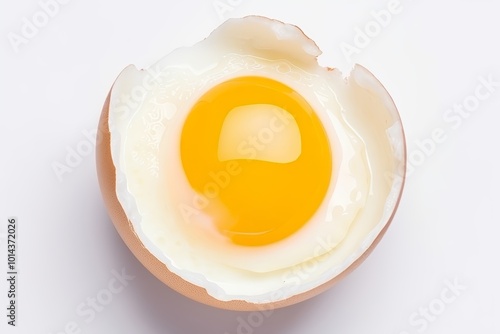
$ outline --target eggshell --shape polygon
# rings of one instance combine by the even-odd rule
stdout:
[[[239,311],[254,311],[274,309],[291,305],[313,297],[325,291],[341,280],[361,264],[374,249],[387,230],[393,218],[398,206],[404,186],[406,163],[406,148],[404,131],[401,138],[404,154],[403,162],[404,166],[400,191],[392,213],[384,227],[363,254],[359,257],[344,271],[327,282],[315,288],[280,301],[263,304],[254,304],[241,300],[221,301],[208,294],[205,289],[188,282],[172,272],[145,247],[135,232],[132,224],[127,217],[117,197],[116,188],[116,170],[111,156],[110,135],[108,124],[108,120],[110,97],[110,91],[104,104],[98,126],[98,130],[102,140],[97,141],[96,154],[97,172],[102,195],[110,217],[116,229],[125,243],[139,261],[155,276],[165,284],[179,293],[198,302],[218,308]],[[399,118],[399,114],[393,116]]]
[[[116,229],[125,243],[139,261],[155,276],[162,282],[182,295],[204,304],[224,309],[242,311],[251,311],[275,309],[291,305],[313,297],[328,289],[351,272],[363,262],[376,246],[389,226],[399,203],[402,191],[399,196],[393,213],[384,228],[364,254],[360,257],[346,270],[326,283],[306,292],[281,301],[264,304],[254,304],[239,300],[229,301],[220,301],[211,296],[201,287],[191,284],[172,272],[145,248],[137,236],[130,222],[124,212],[117,198],[115,186],[116,175],[115,167],[112,161],[110,143],[110,134],[108,124],[109,102],[109,94],[104,104],[98,127],[102,140],[98,142],[96,149],[97,172],[102,195],[110,217]]]

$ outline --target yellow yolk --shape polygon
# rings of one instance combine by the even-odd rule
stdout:
[[[190,185],[203,200],[199,207],[212,221],[217,230],[237,244],[249,246],[264,245],[278,241],[296,232],[311,218],[322,202],[329,186],[332,172],[332,160],[329,142],[322,124],[311,107],[299,94],[289,87],[272,79],[261,77],[240,77],[222,83],[212,88],[196,102],[186,120],[181,133],[180,151],[183,168]]]

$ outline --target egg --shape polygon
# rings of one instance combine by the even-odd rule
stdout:
[[[406,150],[404,133],[400,117],[392,99],[379,81],[365,68],[357,64],[346,78],[339,70],[318,66],[319,47],[296,26],[263,17],[251,16],[226,21],[202,41],[192,46],[176,49],[145,71],[131,65],[124,69],[113,85],[104,106],[98,127],[103,137],[97,148],[97,169],[104,200],[113,223],[126,244],[147,269],[168,286],[188,297],[209,305],[232,310],[252,310],[287,306],[314,296],[330,287],[362,262],[381,238],[395,213],[404,185]]]

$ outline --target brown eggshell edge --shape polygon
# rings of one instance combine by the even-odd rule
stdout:
[[[280,301],[263,304],[255,304],[240,300],[226,301],[219,300],[209,295],[205,289],[190,283],[168,270],[165,264],[160,261],[146,249],[136,234],[122,207],[117,198],[115,185],[116,173],[111,154],[110,135],[108,124],[109,105],[111,90],[105,101],[99,122],[98,132],[101,137],[96,146],[96,157],[97,173],[101,191],[108,213],[117,231],[125,243],[139,261],[155,276],[162,282],[179,293],[191,299],[207,305],[223,309],[241,311],[271,310],[291,305],[313,297],[330,288],[359,266],[370,254],[386,232],[393,218],[399,204],[404,185],[404,174],[400,193],[391,216],[385,226],[368,249],[344,271],[329,281],[311,290]],[[405,150],[404,162],[406,163],[406,148]],[[403,141],[406,138],[403,132]]]

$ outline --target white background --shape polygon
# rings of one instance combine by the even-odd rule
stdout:
[[[230,0],[169,1],[149,0],[118,1],[74,0],[62,5],[37,33],[15,48],[9,39],[16,34],[22,37],[23,17],[31,21],[42,9],[37,0],[3,1],[0,13],[1,72],[0,129],[1,167],[0,202],[0,277],[6,276],[6,227],[8,216],[18,217],[19,294],[17,328],[6,326],[7,283],[0,279],[1,333],[209,333],[343,333],[393,333],[469,333],[500,334],[500,216],[498,212],[500,180],[500,61],[498,1],[459,1],[401,0],[389,23],[378,31],[372,11],[387,10],[390,1],[284,1]],[[296,24],[323,49],[320,64],[348,70],[354,61],[366,66],[381,80],[394,99],[400,111],[406,131],[411,164],[415,167],[409,177],[398,213],[381,244],[360,268],[326,293],[305,302],[266,315],[225,311],[195,303],[167,288],[142,267],[120,239],[105,211],[97,181],[93,146],[88,153],[89,142],[84,133],[94,131],[108,90],[121,69],[131,63],[145,68],[175,48],[193,44],[208,35],[224,18],[258,14]],[[113,269],[135,277],[92,318],[77,313],[78,306],[97,296],[107,296],[108,283],[113,279]],[[52,166],[64,163],[70,150],[85,150],[76,166],[58,178]],[[468,102],[471,116],[452,122],[445,118],[451,107]],[[481,85],[480,77],[497,83],[481,102],[474,95]],[[373,28],[368,46],[361,45],[355,29]],[[350,59],[340,49],[345,42],[359,49]],[[439,144],[428,143],[437,128],[446,139]],[[457,291],[448,290],[447,284],[460,285]],[[229,3],[218,12],[213,4]],[[425,154],[417,143],[427,143]]]

